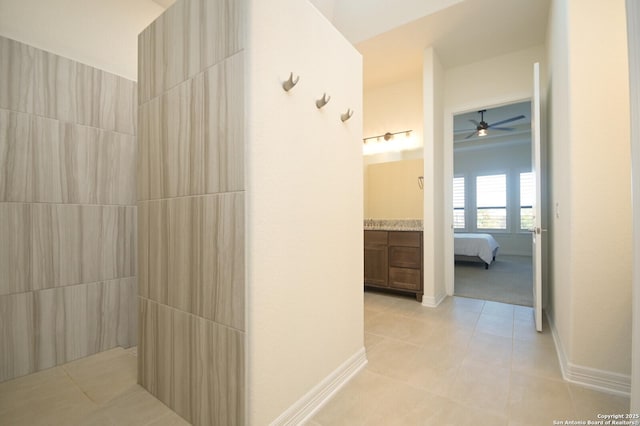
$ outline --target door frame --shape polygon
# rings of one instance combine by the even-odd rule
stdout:
[[[445,232],[444,245],[443,249],[445,266],[444,274],[446,295],[450,296],[454,296],[454,240],[453,217],[452,213],[453,209],[453,183],[454,171],[453,122],[454,116],[483,109],[489,109],[521,102],[529,102],[533,103],[533,99],[531,95],[525,96],[515,95],[476,101],[472,103],[454,106],[445,108],[444,115],[444,148],[443,152],[444,170],[444,203]],[[543,295],[545,289],[543,279]]]

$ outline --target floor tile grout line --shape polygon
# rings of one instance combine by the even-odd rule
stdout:
[[[61,367],[65,374],[78,389],[85,395],[88,400],[94,404],[95,404],[96,408],[100,407],[100,404],[92,398],[90,396],[71,375],[67,370],[63,364]]]

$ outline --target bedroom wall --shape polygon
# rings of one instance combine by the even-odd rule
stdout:
[[[137,81],[137,35],[165,9],[152,0],[65,0],[0,0],[0,35],[4,36],[82,63],[125,77],[130,80]]]
[[[532,252],[531,237],[530,232],[519,232],[519,173],[531,170],[531,147],[530,138],[508,140],[506,136],[504,141],[485,147],[473,147],[457,148],[454,154],[454,176],[464,175],[467,181],[483,174],[506,173],[508,181],[507,185],[509,206],[507,210],[509,231],[491,233],[500,245],[499,254],[531,256]],[[475,192],[465,194],[469,203],[475,206]]]
[[[631,363],[631,194],[629,116],[629,88],[624,0],[618,0],[605,4],[595,1],[555,0],[552,6],[552,19],[548,43],[551,57],[550,76],[551,97],[550,132],[552,183],[552,205],[555,211],[551,224],[552,239],[551,280],[552,299],[550,315],[558,343],[559,356],[566,378],[624,392],[629,390]],[[596,58],[592,53],[595,48],[599,53]],[[594,316],[594,306],[599,314]]]
[[[137,308],[133,301],[137,289],[135,256],[136,250],[135,164],[136,152],[136,86],[134,82],[4,37],[0,37],[0,382],[67,362],[118,346],[128,347],[136,344]]]

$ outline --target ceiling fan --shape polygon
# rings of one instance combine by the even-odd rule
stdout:
[[[476,126],[476,130],[464,138],[466,139],[470,138],[477,134],[479,136],[485,136],[488,134],[487,130],[492,129],[506,131],[512,131],[516,128],[506,127],[497,127],[504,124],[525,118],[524,114],[516,116],[503,120],[490,124],[484,121],[484,114],[487,109],[478,111],[481,119],[480,122],[472,119],[468,121],[470,121]]]

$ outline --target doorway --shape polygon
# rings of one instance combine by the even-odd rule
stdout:
[[[533,306],[533,283],[531,233],[533,226],[533,211],[534,185],[531,167],[531,101],[527,100],[493,107],[483,108],[453,115],[453,168],[452,197],[454,242],[453,295],[527,306]]]

